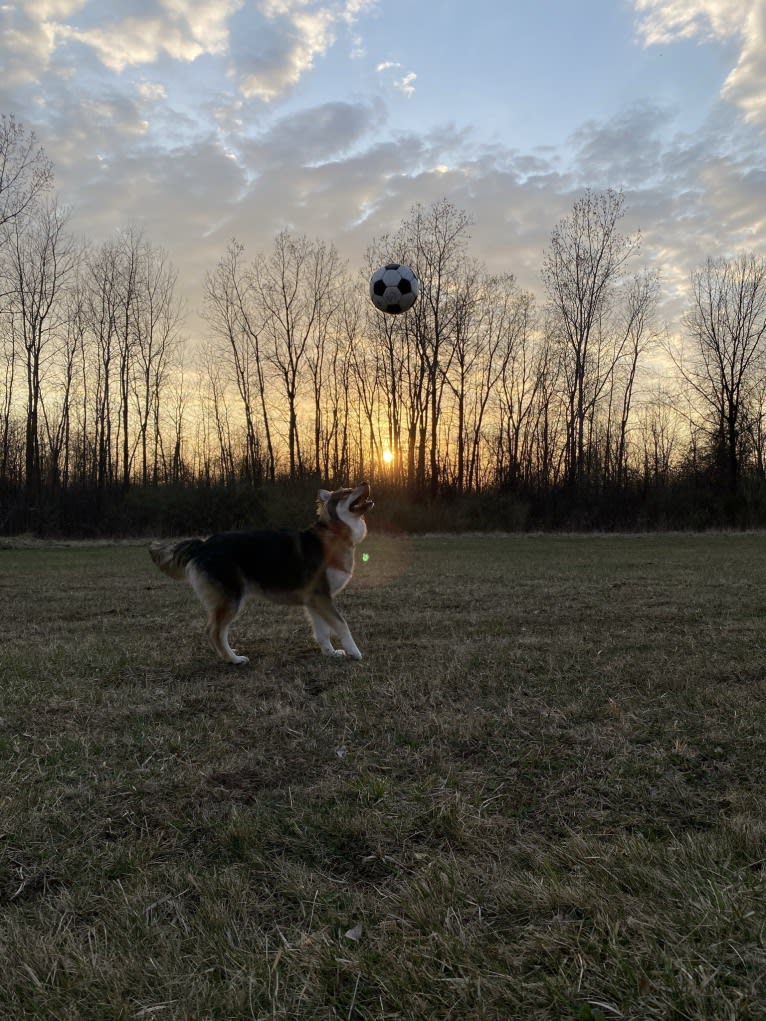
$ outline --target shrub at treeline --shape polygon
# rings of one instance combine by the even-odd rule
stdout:
[[[752,254],[709,259],[691,277],[687,310],[670,330],[659,322],[660,274],[639,264],[640,237],[618,230],[625,211],[621,193],[587,191],[554,228],[542,259],[540,295],[520,289],[511,273],[491,273],[470,254],[470,217],[446,200],[412,208],[394,233],[371,240],[362,270],[352,271],[330,244],[284,231],[250,254],[234,240],[207,274],[198,309],[182,309],[174,270],[165,253],[129,227],[99,246],[78,242],[52,192],[52,167],[34,137],[9,116],[0,124],[0,257],[0,531],[93,534],[202,530],[267,521],[277,509],[305,520],[310,487],[369,479],[384,495],[378,521],[404,529],[756,526],[763,522],[766,385],[766,261]],[[420,279],[420,298],[409,312],[396,318],[378,313],[366,298],[369,271],[392,258],[411,265]],[[186,337],[184,323],[192,312],[202,314],[197,337]]]
[[[766,529],[766,484],[760,479],[746,479],[735,498],[711,475],[678,475],[668,483],[611,488],[583,485],[576,491],[563,485],[536,492],[522,488],[495,487],[483,493],[408,493],[382,480],[374,486],[375,508],[367,518],[371,530],[395,533],[498,531],[574,531],[699,530],[725,528]],[[248,482],[228,485],[172,484],[100,491],[76,487],[47,494],[36,506],[26,507],[23,493],[0,494],[0,534],[14,535],[25,531],[46,537],[92,538],[203,534],[234,528],[275,527],[305,527],[312,519],[318,479],[272,481],[256,487]]]

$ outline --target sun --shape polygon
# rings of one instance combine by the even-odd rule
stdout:
[[[391,464],[394,459],[394,455],[392,451],[388,449],[383,451],[382,458],[385,464]]]

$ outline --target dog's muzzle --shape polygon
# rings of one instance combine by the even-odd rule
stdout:
[[[365,483],[358,487],[354,492],[353,498],[349,506],[350,511],[361,516],[374,507],[374,502],[370,498],[370,488],[369,484]]]

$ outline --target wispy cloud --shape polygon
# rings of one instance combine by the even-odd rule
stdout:
[[[231,52],[231,74],[244,97],[270,101],[295,85],[313,66],[316,58],[326,53],[335,42],[335,28],[338,16],[332,9],[324,6],[312,11],[287,3],[270,3],[265,8],[266,19],[259,27],[259,34],[246,33],[234,42]],[[248,17],[248,12],[243,12],[243,19]]]
[[[415,91],[415,87],[414,83],[417,77],[416,72],[410,71],[393,80],[393,87],[409,98]],[[394,61],[384,61],[377,64],[375,69],[377,73],[381,74],[388,71],[399,71],[402,67],[401,63]]]
[[[705,42],[721,41],[734,39],[740,41],[740,51],[735,65],[725,80],[721,92],[722,97],[740,107],[746,120],[766,125],[766,0],[634,0],[638,16],[638,33],[645,46],[667,45],[679,40],[694,39]]]
[[[143,80],[136,85],[136,89],[141,98],[149,102],[155,102],[167,98],[167,90],[164,84],[160,82]]]
[[[414,94],[415,90],[414,83],[417,77],[416,72],[409,72],[400,78],[394,81],[394,87],[408,97]]]
[[[42,71],[50,68],[54,57],[74,47],[85,47],[105,69],[119,74],[130,68],[155,65],[163,58],[187,64],[205,55],[225,58],[230,78],[244,97],[270,101],[294,86],[335,43],[338,25],[349,29],[357,19],[374,8],[378,0],[141,0],[112,0],[108,5],[98,0],[18,0],[0,5],[0,33],[8,59],[2,70],[8,82],[36,81]],[[357,53],[362,52],[362,40],[357,36],[353,44]]]
[[[31,10],[27,4],[0,4],[0,36],[3,50],[2,75],[7,85],[16,85],[35,81],[40,72],[47,69],[57,44],[57,24]],[[74,10],[77,5],[73,3],[69,6]]]
[[[683,38],[727,38],[742,31],[750,11],[760,0],[633,0],[639,16],[638,31],[645,45],[666,44]]]
[[[736,104],[742,109],[746,119],[766,126],[766,2],[753,3],[746,23],[742,47],[737,64],[728,76],[723,89],[723,96]]]
[[[112,17],[103,18],[94,27],[82,27],[76,24],[59,23],[57,33],[61,41],[75,41],[92,48],[103,65],[112,70],[120,72],[131,66],[154,63],[162,53],[177,61],[192,61],[204,54],[223,54],[229,45],[228,18],[242,5],[242,0],[198,0],[193,4],[181,4],[174,0],[160,0],[147,6],[146,13],[140,16]],[[92,15],[95,6],[90,3],[88,13]],[[120,10],[113,8],[115,15]]]

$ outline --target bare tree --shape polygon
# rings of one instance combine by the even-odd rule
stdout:
[[[342,347],[345,357],[349,389],[344,406],[347,410],[344,440],[348,458],[349,434],[351,423],[348,419],[354,411],[361,455],[358,470],[363,477],[373,479],[381,458],[381,444],[394,454],[394,471],[399,469],[399,459],[396,455],[398,440],[394,439],[396,435],[398,399],[397,380],[391,381],[385,372],[390,352],[383,341],[391,336],[384,331],[381,335],[375,330],[385,328],[384,316],[378,313],[376,319],[370,305],[365,321],[360,302],[352,295],[343,301],[340,322]],[[393,381],[393,397],[389,385]]]
[[[377,434],[373,417],[379,410],[379,384],[375,353],[368,339],[362,333],[362,304],[358,293],[345,275],[339,304],[333,319],[334,324],[325,391],[323,443],[323,476],[327,479],[347,479],[351,469],[352,430],[366,427],[369,431],[369,443],[361,448],[362,457],[357,457],[354,468],[362,478],[370,478],[379,462],[377,454]]]
[[[227,359],[232,368],[243,412],[246,432],[245,472],[248,478],[257,479],[264,474],[272,480],[275,476],[275,456],[271,419],[267,399],[267,369],[262,337],[262,313],[253,284],[252,268],[243,265],[244,246],[233,239],[213,274],[207,274],[203,315],[215,336],[223,340]],[[265,445],[265,466],[262,455],[261,426]]]
[[[745,412],[743,427],[747,433],[749,446],[752,451],[754,466],[758,476],[762,479],[766,477],[766,374],[762,374],[753,387],[751,400]]]
[[[490,325],[500,338],[498,374],[496,392],[498,415],[499,455],[497,459],[496,479],[512,485],[522,481],[530,482],[531,462],[532,424],[541,386],[548,369],[546,342],[537,343],[533,333],[535,323],[534,300],[529,292],[510,292],[497,309],[497,322]]]
[[[766,368],[766,260],[751,253],[745,253],[733,258],[708,259],[703,267],[693,272],[691,281],[692,293],[691,307],[683,319],[692,346],[688,353],[676,351],[674,357],[682,376],[696,397],[716,460],[724,475],[729,492],[733,495],[738,489],[742,466],[743,445],[746,438],[745,422]]]
[[[119,311],[120,244],[109,240],[97,249],[89,251],[85,257],[80,280],[86,335],[86,362],[84,369],[83,449],[89,450],[88,480],[96,484],[98,490],[102,490],[114,480],[116,468],[113,454],[112,389],[116,354]]]
[[[445,198],[434,203],[426,209],[417,204],[403,224],[401,234],[405,249],[413,253],[415,270],[420,282],[420,297],[411,314],[415,331],[415,336],[427,383],[427,418],[421,420],[419,457],[420,483],[424,482],[426,444],[429,452],[430,487],[433,494],[439,489],[439,461],[441,400],[448,370],[454,355],[454,341],[458,322],[463,312],[459,298],[459,284],[466,274],[465,252],[471,220],[466,212],[458,209]]]
[[[362,333],[352,347],[358,394],[365,413],[369,452],[376,465],[379,461],[381,444],[394,455],[387,477],[401,483],[406,479],[413,486],[415,481],[415,455],[417,430],[426,405],[424,365],[416,355],[412,313],[402,316],[392,316],[381,313],[368,302]],[[396,251],[398,243],[387,235],[375,240],[366,253],[366,271],[368,275]],[[382,428],[377,427],[377,418],[382,418]]]
[[[61,325],[55,369],[47,383],[45,399],[41,401],[41,409],[47,443],[48,471],[49,486],[51,490],[68,484],[70,476],[70,461],[71,431],[74,395],[78,365],[82,356],[83,334],[79,303],[80,295],[76,286],[66,288],[65,308],[61,317]]]
[[[313,403],[313,471],[326,479],[330,478],[329,449],[339,427],[338,412],[339,388],[343,377],[347,375],[339,360],[339,349],[343,332],[341,326],[344,302],[343,296],[346,285],[347,269],[336,263],[328,273],[325,299],[318,303],[315,317],[306,351],[306,359]],[[318,286],[324,287],[322,259],[318,259],[315,268]],[[331,257],[334,263],[336,258],[334,252]]]
[[[641,463],[645,483],[666,483],[669,479],[680,445],[679,433],[681,424],[677,410],[675,397],[658,388],[651,400],[640,408],[638,418],[638,427]]]
[[[566,456],[567,476],[570,483],[577,483],[586,473],[587,426],[607,382],[618,354],[613,347],[612,319],[615,305],[615,295],[624,264],[637,248],[638,235],[622,235],[616,227],[624,214],[623,194],[610,190],[597,194],[588,190],[574,205],[571,215],[562,219],[554,230],[543,262],[542,277],[548,301],[548,319],[555,338],[562,347],[563,378],[566,386],[567,418]]]
[[[2,446],[0,453],[0,478],[6,478],[11,458],[10,443],[16,432],[11,418],[20,340],[18,293],[18,259],[14,259],[12,250],[21,232],[20,219],[32,212],[36,203],[51,186],[53,178],[52,164],[38,143],[33,132],[29,132],[13,116],[1,115],[0,120],[0,253],[4,247],[10,250],[8,257],[0,267],[0,336],[3,363]]]
[[[12,116],[1,115],[0,120],[0,228],[16,220],[25,213],[52,184],[53,174],[52,164],[39,144],[33,132],[27,132],[23,125]]]
[[[271,255],[257,255],[252,268],[252,284],[263,332],[270,344],[269,358],[280,381],[287,411],[287,441],[289,474],[293,478],[302,473],[304,466],[300,439],[298,415],[308,344],[323,328],[326,318],[334,304],[333,282],[338,263],[338,256],[334,247],[283,231],[275,239]]]
[[[0,410],[0,480],[7,480],[9,475],[9,467],[11,459],[12,420],[19,341],[16,321],[12,315],[0,316],[0,357],[2,357],[2,390]]]
[[[448,431],[442,430],[441,412],[445,388],[455,351],[454,344],[461,325],[466,326],[465,281],[472,271],[465,254],[471,217],[444,198],[426,208],[419,204],[413,207],[396,233],[375,238],[366,255],[369,267],[393,260],[409,264],[419,278],[420,296],[411,310],[394,322],[387,322],[379,316],[373,318],[374,327],[385,348],[384,374],[382,378],[390,406],[394,442],[398,448],[397,436],[406,437],[407,459],[406,475],[410,486],[420,488],[428,484],[432,492],[438,491],[443,460],[441,449],[448,441]]]
[[[617,336],[611,375],[610,410],[607,415],[607,428],[609,435],[606,445],[606,457],[612,460],[611,475],[616,482],[624,485],[627,480],[628,468],[628,434],[637,373],[640,359],[657,340],[655,317],[658,302],[659,284],[656,272],[645,270],[630,279],[620,304],[616,326]],[[615,440],[611,443],[612,421],[614,417]]]
[[[187,410],[191,394],[186,383],[183,362],[171,378],[169,387],[163,388],[163,405],[170,404],[169,420],[172,427],[172,452],[169,457],[165,454],[163,436],[158,421],[157,426],[157,442],[161,453],[164,472],[164,477],[174,483],[179,483],[188,471],[184,455],[184,435]]]
[[[41,413],[45,397],[43,382],[51,363],[65,323],[65,305],[62,292],[76,263],[76,248],[67,228],[68,213],[53,200],[38,207],[33,216],[23,222],[19,217],[8,221],[3,229],[5,238],[6,278],[12,286],[11,314],[16,320],[25,360],[26,380],[26,402],[25,471],[28,501],[31,506],[39,497],[43,462]]]
[[[531,323],[532,299],[528,293],[519,291],[512,276],[508,274],[487,274],[477,265],[474,273],[466,272],[457,290],[461,312],[455,320],[453,357],[446,376],[456,407],[456,448],[455,478],[458,491],[479,489],[483,475],[482,466],[485,427],[490,410],[508,410],[508,402],[503,405],[502,392],[508,397],[508,387],[519,385],[519,379],[512,370],[513,365],[528,348]]]
[[[160,429],[162,396],[179,344],[180,308],[175,292],[176,274],[164,251],[144,243],[140,248],[136,292],[135,313],[132,324],[134,343],[132,380],[138,425],[138,434],[134,442],[140,447],[142,484],[157,483],[161,440]],[[176,450],[180,441],[176,430]],[[149,448],[152,443],[151,462]]]
[[[480,367],[487,355],[485,332],[481,329],[480,303],[487,300],[487,293],[481,293],[480,275],[481,267],[476,263],[465,260],[463,274],[454,282],[454,310],[452,326],[452,356],[444,367],[440,368],[455,405],[456,417],[455,433],[456,455],[452,481],[457,491],[462,493],[466,485],[466,464],[469,445],[467,430],[467,416],[477,380],[480,376]]]
[[[128,227],[119,234],[117,241],[118,247],[119,271],[116,282],[117,288],[117,310],[115,335],[117,343],[117,367],[119,402],[117,446],[121,457],[121,481],[124,488],[128,487],[130,481],[133,453],[131,442],[131,415],[132,379],[136,342],[136,324],[139,317],[139,277],[143,239],[140,231]]]

